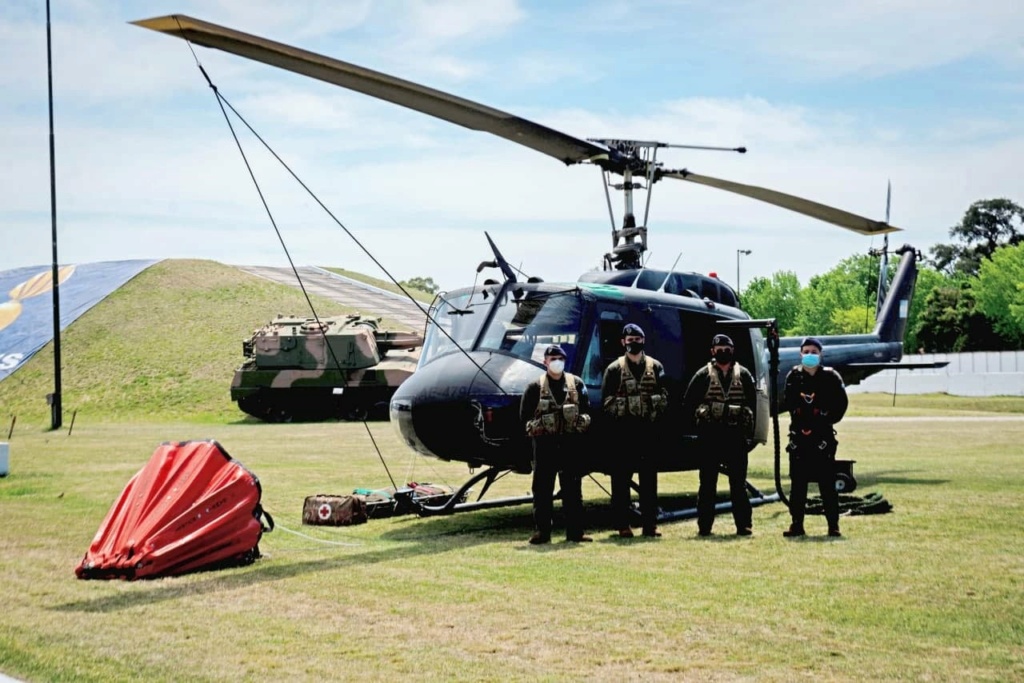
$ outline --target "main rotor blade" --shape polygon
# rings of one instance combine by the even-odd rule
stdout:
[[[877,221],[813,201],[768,189],[695,174],[685,170],[658,172],[656,177],[670,177],[724,190],[745,196],[799,213],[866,235],[884,234],[902,230],[883,222]]]
[[[131,22],[136,25],[181,38],[200,45],[221,50],[317,79],[384,100],[475,130],[487,132],[551,156],[567,164],[607,158],[609,153],[607,148],[560,132],[493,108],[437,90],[315,53],[182,15],[169,15]]]

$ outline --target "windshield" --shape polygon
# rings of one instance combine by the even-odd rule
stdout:
[[[486,318],[488,310],[494,299],[484,299],[482,292],[479,288],[474,290],[467,289],[457,291],[448,296],[439,295],[430,309],[430,315],[433,321],[428,323],[420,362],[423,366],[438,357],[458,350],[456,344],[464,349],[470,349]],[[447,335],[438,328],[443,328]]]
[[[498,351],[509,354],[521,359],[542,363],[544,350],[549,344],[560,344],[567,355],[567,366],[572,367],[575,349],[579,341],[582,313],[582,301],[577,289],[555,293],[541,292],[526,292],[518,301],[509,293],[499,302],[479,346],[481,350]]]

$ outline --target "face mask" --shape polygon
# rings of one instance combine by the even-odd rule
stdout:
[[[720,349],[714,352],[714,358],[716,362],[723,365],[732,362],[734,354],[732,349]]]
[[[634,341],[626,344],[627,351],[631,354],[637,354],[641,353],[644,349],[645,345],[643,341]]]
[[[802,354],[801,362],[804,367],[810,368],[814,368],[819,366],[820,362],[820,355],[813,353]]]
[[[561,359],[550,361],[548,368],[552,373],[556,374],[560,374],[564,371],[565,361]]]

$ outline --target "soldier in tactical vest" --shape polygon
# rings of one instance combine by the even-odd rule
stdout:
[[[833,425],[841,420],[848,408],[848,399],[842,377],[833,368],[821,366],[823,344],[817,339],[809,336],[801,343],[801,363],[788,373],[785,384],[784,405],[791,417],[789,443],[791,488],[790,501],[791,527],[782,534],[787,537],[805,536],[804,521],[808,484],[812,480],[818,483],[830,537],[840,537],[838,499],[835,483],[835,456],[837,445]]]
[[[752,534],[752,512],[746,489],[749,445],[753,436],[756,403],[755,382],[750,372],[735,360],[735,346],[730,336],[719,334],[713,337],[711,344],[712,360],[697,371],[688,386],[684,398],[684,414],[692,423],[693,431],[697,434],[699,455],[698,535],[711,536],[715,515],[719,469],[724,466],[728,477],[732,512],[737,535],[748,536]]]
[[[559,345],[550,345],[544,352],[545,373],[537,380],[528,385],[522,397],[520,415],[528,436],[533,440],[533,479],[532,488],[535,531],[529,540],[533,545],[550,543],[551,537],[553,501],[553,491],[556,474],[559,480],[566,523],[566,540],[570,542],[591,542],[592,538],[584,534],[581,483],[583,469],[581,435],[590,427],[589,402],[586,386],[581,379],[564,371],[566,356],[564,351]]]
[[[637,324],[628,324],[622,329],[621,341],[626,353],[606,368],[602,383],[602,402],[615,452],[628,460],[615,464],[611,478],[611,502],[620,537],[629,538],[634,536],[630,523],[630,486],[633,471],[639,470],[639,499],[643,536],[658,537],[662,535],[657,529],[657,473],[655,455],[659,448],[658,439],[661,429],[661,421],[667,409],[667,390],[665,386],[665,372],[662,364],[644,353],[645,337],[643,330]]]

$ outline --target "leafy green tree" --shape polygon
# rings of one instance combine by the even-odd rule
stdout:
[[[800,296],[800,285],[796,274],[791,271],[780,271],[773,274],[771,279],[760,277],[749,282],[741,298],[741,306],[753,318],[776,318],[779,330],[784,334],[794,326],[799,306]]]
[[[415,289],[432,294],[434,294],[438,292],[440,288],[433,280],[431,277],[414,277],[399,283],[406,288]]]
[[[875,306],[860,305],[845,309],[833,311],[831,318],[831,334],[859,334],[872,329],[875,322]]]
[[[977,309],[975,297],[967,281],[960,281],[933,290],[929,293],[920,319],[916,337],[917,343],[929,352],[959,352],[989,350],[1002,350],[1014,347],[994,329],[991,321]]]
[[[868,332],[873,328],[877,295],[878,261],[876,257],[857,254],[842,260],[836,267],[824,274],[812,278],[805,289],[801,291],[800,308],[794,330],[794,334],[836,334]],[[890,279],[896,268],[896,261],[889,264],[888,271]],[[851,311],[860,311],[859,322]],[[869,309],[865,316],[865,308]]]
[[[996,331],[1016,348],[1024,348],[1024,243],[1016,246],[999,248],[988,258],[981,262],[978,276],[971,281],[970,288],[976,300],[976,308],[991,321]]]
[[[1024,208],[1005,198],[976,201],[969,207],[960,223],[950,228],[949,234],[961,242],[957,244],[939,244],[932,247],[931,252],[937,269],[952,275],[974,276],[978,273],[982,260],[991,257],[1000,246],[1014,246],[1024,242]]]
[[[862,297],[860,303],[874,307],[877,299],[878,274],[879,270],[879,257],[864,254],[857,254],[843,260],[835,267],[846,275],[852,283],[856,283],[861,287]],[[889,262],[887,270],[887,281],[891,282],[899,260],[898,257]]]
[[[952,279],[934,269],[922,266],[919,269],[913,297],[910,304],[904,346],[906,352],[911,353],[916,352],[924,346],[918,337],[929,296],[933,291],[939,288],[952,286]]]

